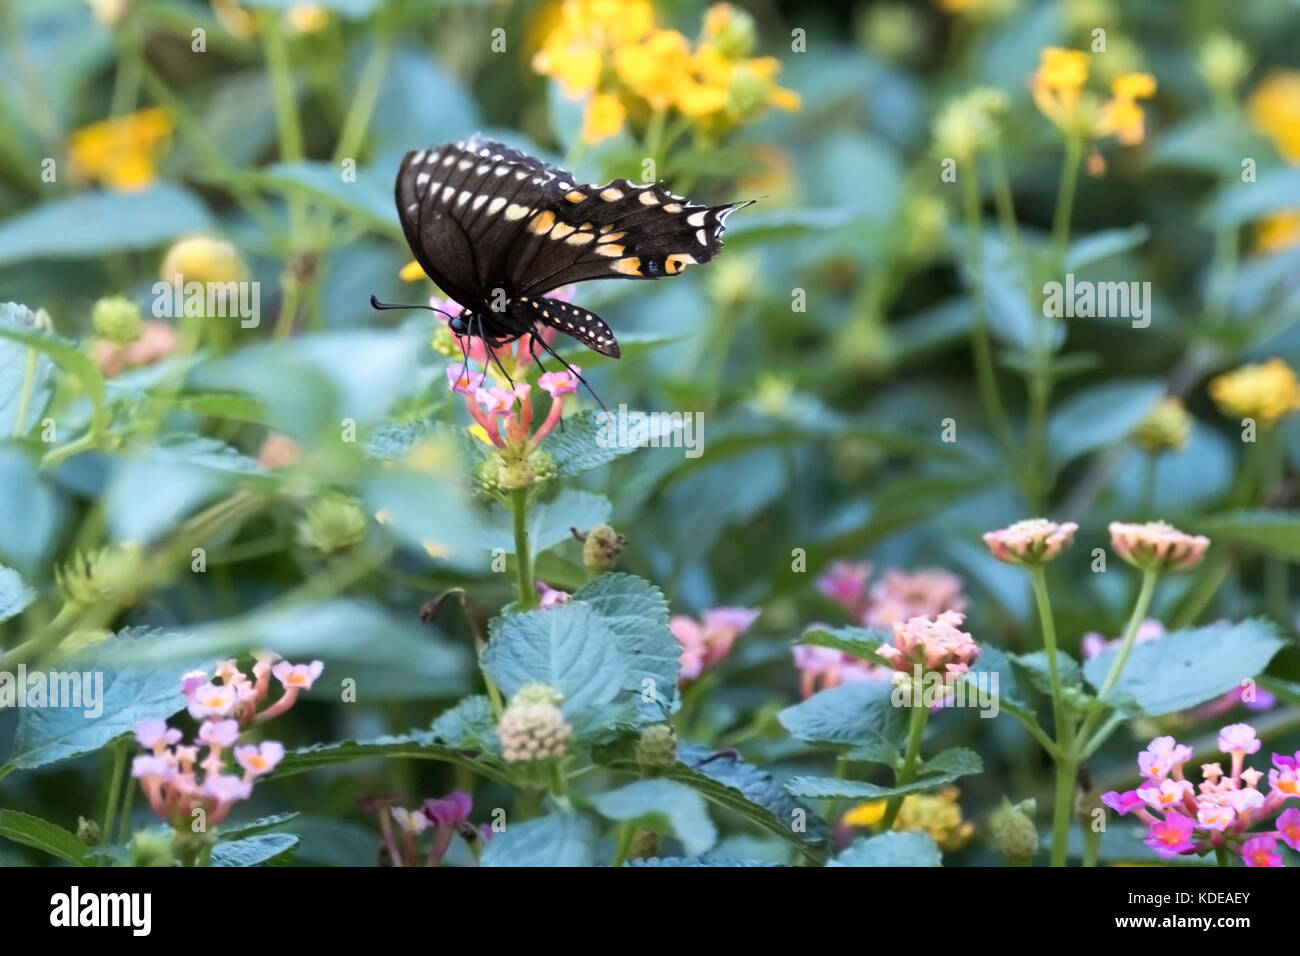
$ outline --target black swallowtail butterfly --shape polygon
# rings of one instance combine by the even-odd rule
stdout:
[[[599,353],[617,358],[621,351],[612,329],[596,314],[545,294],[564,285],[591,279],[614,278],[652,279],[679,274],[689,265],[710,261],[720,251],[727,215],[752,201],[708,206],[693,204],[658,184],[636,184],[621,178],[603,186],[576,184],[572,174],[477,134],[464,141],[406,153],[396,179],[396,205],[407,240],[419,264],[444,293],[463,306],[463,312],[449,318],[452,332],[482,339],[488,351],[547,325]],[[403,307],[382,304],[372,297],[375,308]]]

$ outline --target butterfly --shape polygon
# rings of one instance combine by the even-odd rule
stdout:
[[[612,328],[594,313],[546,294],[568,284],[594,279],[653,279],[681,274],[687,266],[709,261],[720,252],[727,217],[753,200],[709,206],[692,203],[658,183],[637,184],[621,178],[604,185],[581,185],[569,172],[477,134],[465,140],[406,153],[396,177],[395,198],[404,234],[418,263],[443,292],[462,306],[462,312],[448,318],[452,333],[481,339],[488,351],[530,334],[530,349],[539,344],[562,362],[539,333],[547,327],[569,336],[598,353],[617,359],[621,352]],[[372,296],[374,308],[408,308],[381,303]]]

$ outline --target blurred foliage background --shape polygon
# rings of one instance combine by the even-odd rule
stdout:
[[[1079,546],[1052,568],[1063,643],[1073,653],[1086,632],[1119,633],[1135,580],[1089,570],[1107,521],[1163,518],[1216,540],[1216,558],[1162,592],[1153,615],[1171,625],[1266,613],[1294,634],[1293,561],[1300,559],[1300,422],[1287,372],[1245,383],[1246,399],[1216,402],[1206,384],[1222,372],[1272,359],[1300,367],[1300,5],[1017,0],[802,4],[756,2],[727,14],[695,2],[557,4],[358,0],[311,3],[156,0],[7,0],[0,5],[0,299],[23,304],[4,323],[48,326],[103,372],[104,396],[41,365],[35,399],[18,403],[29,352],[21,340],[0,340],[0,561],[26,582],[28,613],[0,627],[0,643],[11,650],[61,613],[55,571],[78,554],[141,546],[150,556],[76,632],[83,638],[128,625],[198,633],[209,650],[274,645],[376,689],[358,706],[338,706],[325,691],[287,719],[286,743],[369,736],[421,726],[476,684],[470,635],[459,611],[422,625],[419,607],[446,586],[465,585],[480,617],[510,600],[510,584],[483,557],[496,534],[452,495],[445,461],[399,481],[340,452],[340,421],[355,421],[362,445],[388,423],[464,416],[447,392],[432,320],[371,311],[368,297],[417,302],[438,291],[407,264],[391,186],[402,153],[483,131],[574,170],[580,183],[641,176],[644,162],[693,201],[761,200],[731,220],[722,257],[671,282],[587,284],[575,300],[606,317],[626,346],[618,363],[576,357],[607,405],[704,412],[704,455],[649,449],[585,475],[545,542],[538,577],[569,590],[585,579],[568,527],[610,522],[629,539],[621,565],[663,587],[675,614],[734,604],[763,611],[691,703],[691,736],[791,774],[820,759],[783,734],[774,713],[800,696],[789,644],[810,623],[844,619],[813,582],[835,560],[870,560],[876,569],[944,568],[963,579],[972,634],[1011,649],[1036,647],[1027,580],[989,556],[978,534],[1038,511],[1080,522]],[[299,863],[364,863],[375,856],[374,826],[357,798],[394,791],[413,801],[465,781],[440,764],[391,760],[296,776],[258,790],[262,810],[302,810]],[[961,806],[978,823],[1001,798],[1039,795],[1047,782],[1014,724],[971,717],[945,726],[957,743],[984,731],[985,774],[962,781]],[[1049,46],[1088,51],[1087,84],[1099,102],[1139,108],[1138,130],[1067,129],[1030,89]],[[154,282],[173,273],[260,283],[261,325],[153,318]],[[3,777],[0,802],[63,822],[94,813],[102,754]],[[1151,326],[1106,317],[1043,321],[1041,285],[1069,270],[1082,280],[1151,282]],[[1294,651],[1273,663],[1279,705],[1259,721],[1268,748],[1297,749]],[[404,534],[328,514],[329,496],[345,490],[373,505],[382,490],[414,516]],[[1124,733],[1096,758],[1094,773],[1109,788],[1130,778],[1135,737]],[[142,310],[150,338],[118,345],[107,297],[123,297]],[[740,825],[723,828],[731,855],[783,857]],[[1073,142],[1082,173],[1061,235],[1062,160]],[[1282,401],[1260,444],[1242,443],[1240,418]],[[983,334],[1005,422],[998,424],[976,373]],[[1167,395],[1175,423],[1146,441],[1132,437]],[[1157,81],[1141,102],[1116,96],[1113,80],[1139,73]],[[203,510],[242,491],[257,503],[232,519]],[[11,760],[15,718],[0,712],[0,758]],[[638,48],[646,15],[665,33],[655,51]],[[187,570],[206,521],[207,575]],[[998,92],[991,113],[961,99],[977,88]],[[40,440],[45,408],[56,409],[57,441]],[[969,863],[992,859],[978,841],[960,841]],[[957,154],[957,182],[944,181],[941,162]],[[5,844],[0,861],[27,859]]]

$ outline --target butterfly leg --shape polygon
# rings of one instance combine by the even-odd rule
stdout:
[[[495,351],[494,346],[501,344],[501,340],[496,338],[490,338],[484,334],[482,318],[477,316],[472,320],[477,322],[478,326],[477,336],[483,342],[485,350],[490,360],[494,362],[513,390],[515,386],[513,380],[505,369]]]
[[[609,411],[587,381],[573,366],[563,359],[541,335],[535,332],[533,339],[540,342],[544,350],[553,357],[581,382],[604,411]]]

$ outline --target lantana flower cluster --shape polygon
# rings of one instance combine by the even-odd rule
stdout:
[[[917,616],[893,625],[894,635],[892,643],[880,645],[875,652],[890,663],[896,671],[910,676],[919,665],[924,673],[935,673],[946,679],[955,679],[966,673],[980,654],[980,649],[969,633],[960,629],[965,619],[962,613],[955,611],[946,611],[934,617]]]
[[[224,821],[235,803],[249,798],[256,779],[276,769],[286,750],[278,741],[239,744],[245,729],[283,714],[295,704],[301,691],[310,689],[324,668],[321,661],[293,665],[272,653],[257,654],[250,679],[232,659],[219,663],[213,673],[197,669],[182,676],[182,686],[190,714],[200,725],[190,744],[182,744],[183,732],[158,718],[139,721],[134,738],[147,752],[133,758],[132,772],[154,812],[180,832],[188,832],[196,819],[194,811],[202,809],[206,828]],[[273,679],[283,690],[278,699],[267,705]]]
[[[1086,89],[1090,71],[1088,54],[1082,51],[1048,46],[1041,51],[1040,65],[1031,78],[1030,87],[1035,104],[1044,115],[1068,135],[1090,140],[1113,135],[1122,145],[1131,146],[1141,143],[1145,137],[1145,113],[1139,102],[1155,96],[1157,85],[1154,75],[1142,72],[1132,72],[1113,77],[1110,86],[1111,97],[1104,101]]]
[[[437,866],[442,862],[457,835],[463,839],[475,862],[492,835],[491,826],[485,823],[476,826],[469,821],[473,807],[472,796],[462,791],[455,791],[442,797],[426,799],[418,808],[410,809],[394,804],[392,799],[369,799],[365,802],[368,808],[377,810],[386,863],[392,867]],[[433,834],[427,849],[421,852],[419,845],[425,832]]]
[[[581,138],[591,144],[618,134],[630,118],[646,124],[651,116],[672,110],[701,129],[716,133],[749,121],[772,105],[791,112],[801,107],[798,95],[774,83],[781,64],[773,57],[750,57],[755,43],[755,26],[750,15],[727,3],[714,4],[706,14],[702,34],[695,46],[680,32],[657,27],[651,0],[567,0],[557,5],[532,61],[533,70],[556,79],[568,98],[587,99]]]
[[[1103,793],[1102,802],[1121,815],[1132,814],[1148,826],[1147,845],[1164,858],[1223,850],[1238,854],[1249,867],[1272,867],[1284,865],[1278,842],[1300,851],[1300,810],[1286,802],[1300,800],[1300,753],[1289,756],[1273,754],[1266,787],[1260,788],[1266,774],[1245,764],[1245,759],[1262,748],[1254,727],[1239,722],[1220,729],[1217,742],[1220,751],[1230,759],[1226,772],[1219,761],[1201,764],[1201,782],[1195,785],[1184,776],[1184,766],[1193,759],[1193,751],[1170,736],[1157,737],[1137,756],[1142,782],[1132,791]]]
[[[875,583],[868,588],[873,569],[867,563],[835,561],[816,583],[822,594],[841,606],[854,624],[866,627],[889,628],[917,617],[934,618],[946,612],[964,612],[967,606],[961,578],[944,570],[928,568],[911,572],[895,569],[886,570]],[[800,692],[806,699],[818,690],[871,679],[888,680],[892,674],[890,669],[832,648],[797,644],[792,650],[795,665],[801,673]]]
[[[672,616],[668,625],[682,648],[680,661],[679,682],[683,686],[719,664],[729,653],[736,639],[750,627],[760,614],[759,610],[737,607],[719,607],[704,612],[699,620],[683,615]]]

